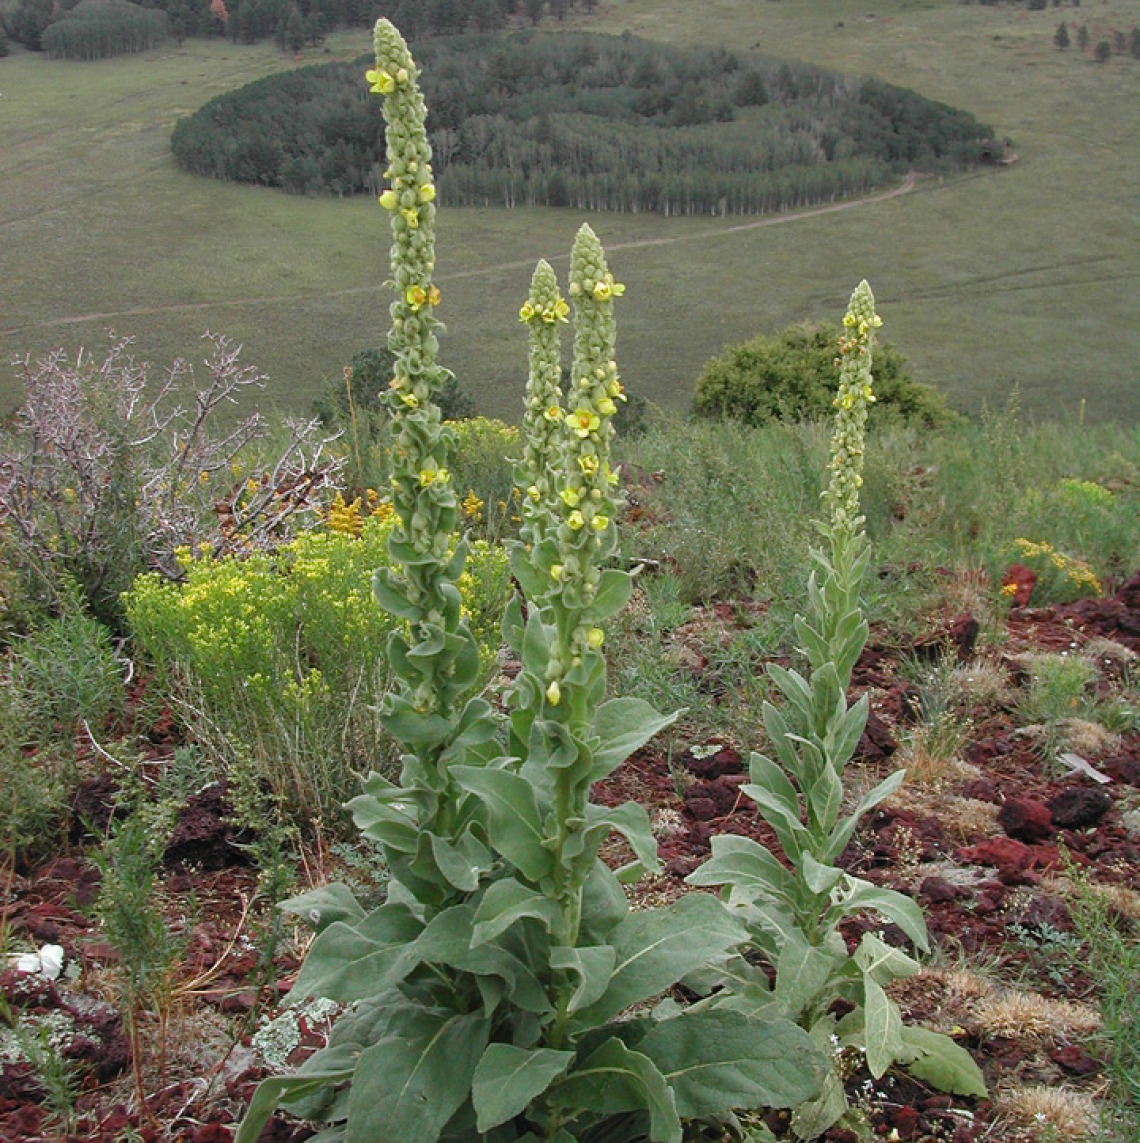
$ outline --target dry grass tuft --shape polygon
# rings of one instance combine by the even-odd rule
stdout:
[[[1071,900],[1078,893],[1087,893],[1102,900],[1113,910],[1131,921],[1140,921],[1140,893],[1123,885],[1098,883],[1088,880],[1078,890],[1068,878],[1056,875],[1051,875],[1043,879],[1041,886],[1042,891]]]
[[[1023,1041],[1087,1036],[1100,1027],[1101,1017],[1095,1008],[1079,1002],[1050,999],[1034,992],[1011,990],[980,998],[974,1005],[969,1020],[971,1028],[982,1035],[1003,1037]]]
[[[1094,1099],[1087,1093],[1066,1088],[1036,1086],[1010,1090],[998,1094],[995,1103],[999,1116],[1027,1132],[1031,1139],[1052,1143],[1057,1140],[1064,1140],[1068,1143],[1092,1139],[1099,1132],[1099,1117]]]
[[[1012,703],[1013,693],[1007,673],[999,664],[984,659],[971,664],[959,665],[952,673],[953,683],[960,693],[963,701],[976,710],[994,711]]]

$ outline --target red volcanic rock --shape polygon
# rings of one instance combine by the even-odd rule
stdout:
[[[723,775],[741,773],[743,769],[741,755],[730,746],[724,746],[714,754],[706,758],[689,757],[684,760],[686,768],[699,777],[705,779],[715,779]]]
[[[1002,579],[1002,589],[1012,588],[1011,596],[1014,606],[1021,607],[1027,606],[1037,581],[1037,574],[1023,564],[1014,563],[1006,572]]]
[[[889,758],[897,748],[897,744],[885,722],[872,710],[868,717],[867,723],[854,755],[855,760],[862,763],[875,763]]]
[[[1026,930],[1040,932],[1051,930],[1055,932],[1072,932],[1074,927],[1071,914],[1066,904],[1058,898],[1042,895],[1034,895],[1017,916],[1017,923]]]
[[[1098,825],[1113,804],[1112,798],[1105,790],[1075,786],[1063,789],[1046,802],[1054,825],[1060,828],[1071,829],[1089,828]]]
[[[956,618],[942,629],[921,638],[914,645],[913,649],[916,656],[922,660],[933,661],[952,651],[960,664],[966,662],[973,658],[974,649],[980,628],[978,621],[968,613]]]
[[[925,877],[919,888],[918,893],[919,898],[930,904],[939,904],[951,902],[965,895],[963,891],[945,879],[936,875]]]
[[[1102,1063],[1084,1049],[1076,1045],[1064,1045],[1054,1049],[1050,1054],[1050,1058],[1068,1073],[1077,1076],[1087,1076],[1099,1073],[1103,1068]]]
[[[1009,837],[1032,844],[1053,836],[1056,832],[1049,808],[1041,801],[1028,798],[1014,798],[1007,801],[1001,808],[998,815],[998,822]]]
[[[1009,868],[1023,872],[1032,868],[1036,859],[1033,848],[1019,841],[1008,838],[991,838],[972,846],[957,850],[958,859],[969,863]]]

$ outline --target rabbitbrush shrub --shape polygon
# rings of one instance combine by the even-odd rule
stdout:
[[[824,1056],[803,1031],[775,1012],[746,1013],[716,999],[691,1009],[647,1004],[687,974],[719,965],[748,935],[715,897],[696,892],[667,907],[630,912],[619,878],[598,857],[599,846],[616,829],[635,854],[627,877],[657,866],[646,811],[633,803],[612,809],[589,801],[590,787],[673,719],[630,697],[605,701],[604,621],[622,607],[631,593],[631,575],[607,566],[616,542],[610,424],[622,392],[614,357],[613,298],[620,294],[594,233],[584,226],[573,247],[569,293],[576,308],[572,390],[553,457],[556,469],[536,539],[512,549],[511,568],[526,595],[509,605],[503,632],[521,658],[505,734],[487,701],[469,694],[478,677],[478,653],[455,586],[467,558],[466,544],[455,537],[458,508],[448,461],[454,431],[442,423],[434,399],[446,375],[437,363],[433,232],[435,195],[415,65],[395,28],[383,19],[376,25],[376,67],[367,78],[385,99],[390,187],[379,198],[391,215],[394,373],[388,398],[395,424],[391,563],[373,581],[377,599],[399,622],[387,640],[395,684],[380,708],[383,722],[406,750],[398,784],[373,773],[352,806],[357,823],[384,851],[391,877],[386,903],[367,912],[344,885],[317,889],[283,905],[318,931],[293,990],[297,997],[323,997],[346,1005],[327,1044],[292,1075],[267,1079],[257,1091],[236,1140],[253,1143],[276,1104],[324,1125],[321,1141],[628,1143],[642,1139],[681,1143],[684,1121],[733,1123],[733,1108],[796,1105],[820,1094]]]
[[[848,1070],[861,1059],[876,1079],[897,1061],[921,1079],[945,1090],[980,1096],[987,1094],[980,1072],[967,1052],[944,1035],[905,1025],[883,986],[919,971],[917,961],[868,931],[850,956],[840,929],[842,921],[870,910],[895,923],[920,950],[929,949],[921,908],[909,897],[847,874],[837,863],[863,816],[900,787],[906,771],[897,771],[866,794],[848,816],[840,816],[844,802],[843,771],[858,745],[870,711],[866,695],[849,708],[844,697],[869,631],[858,598],[871,555],[860,510],[866,415],[874,399],[870,361],[875,329],[881,325],[870,288],[863,281],[852,296],[840,344],[840,378],[831,448],[831,481],[823,494],[829,517],[820,527],[826,547],[813,553],[816,566],[808,581],[809,618],[796,617],[795,632],[811,670],[808,677],[777,665],[769,666],[770,677],[784,700],[782,709],[765,702],[762,716],[775,759],[753,752],[750,764],[751,783],[740,787],[775,833],[784,863],[764,846],[748,838],[725,834],[712,839],[712,857],[687,879],[693,886],[722,886],[732,913],[748,928],[754,947],[776,969],[775,982],[742,958],[722,979],[738,991],[737,1006],[747,1014],[776,1012],[799,1023],[833,1060],[821,1096],[798,1107],[790,1123],[797,1138],[813,1139],[841,1120],[859,1129],[858,1115],[848,1108],[843,1084]],[[849,1009],[840,1019],[832,1010],[838,1000]]]
[[[184,580],[178,583],[156,574],[142,575],[126,598],[127,619],[139,649],[183,698],[228,740],[249,746],[259,775],[298,818],[322,817],[326,824],[337,820],[343,802],[357,790],[356,773],[372,768],[387,742],[372,710],[388,686],[386,663],[375,654],[393,628],[393,618],[376,607],[366,586],[373,569],[386,562],[392,516],[380,512],[356,521],[360,532],[314,529],[281,546],[274,554],[260,553],[244,559],[195,557],[182,551]],[[490,670],[499,641],[498,626],[509,588],[505,554],[479,540],[458,583],[462,608],[475,632],[480,676]],[[351,512],[344,509],[345,526],[352,526]]]

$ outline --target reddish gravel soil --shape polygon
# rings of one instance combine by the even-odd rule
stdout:
[[[190,801],[171,839],[163,891],[168,922],[183,935],[186,952],[173,983],[165,1080],[158,1067],[158,1027],[153,1017],[143,1020],[145,1113],[135,1099],[130,1038],[114,1001],[115,950],[103,940],[88,910],[98,890],[99,871],[83,857],[77,836],[68,852],[35,869],[12,873],[7,912],[10,948],[61,944],[74,978],[52,982],[7,968],[0,975],[0,990],[11,1010],[54,1018],[65,1030],[58,1046],[80,1080],[71,1123],[62,1123],[31,1066],[0,1059],[0,1142],[63,1140],[105,1143],[128,1139],[231,1143],[235,1121],[265,1070],[247,1045],[258,1022],[272,1016],[296,972],[302,949],[287,938],[270,969],[260,967],[258,939],[266,920],[257,907],[247,910],[258,880],[227,820],[225,789],[212,789]],[[1056,881],[1066,858],[1098,884],[1140,888],[1140,843],[1122,821],[1122,809],[1140,805],[1140,733],[1121,738],[1108,755],[1085,758],[1111,781],[1047,768],[1031,739],[1019,733],[1009,710],[977,713],[964,750],[966,766],[936,787],[905,788],[868,818],[840,861],[852,873],[917,896],[943,963],[999,962],[1006,977],[1047,997],[1071,999],[1090,996],[1078,957],[1049,956],[1050,949],[1076,943],[1071,916]],[[749,761],[728,743],[668,760],[651,746],[634,757],[594,791],[598,801],[613,804],[633,798],[650,809],[664,873],[637,893],[653,904],[684,892],[684,878],[706,857],[713,834],[731,831],[774,846],[774,837],[741,793]],[[858,1071],[848,1081],[851,1101],[867,1109],[874,1134],[887,1139],[981,1143],[1025,1138],[995,1121],[990,1103],[940,1094],[894,1072],[875,1083]],[[1014,686],[1026,683],[1018,657],[1028,651],[1076,649],[1096,635],[1140,652],[1140,576],[1113,597],[1044,610],[1013,609],[1000,665]],[[1020,1081],[1103,1091],[1103,1066],[1092,1045],[1074,1036],[1024,1042],[966,1028],[953,1032],[978,1061],[992,1090]],[[899,655],[871,641],[856,671],[853,692],[870,692],[874,713],[849,776],[864,786],[897,768],[897,743],[916,718],[914,686],[898,677]],[[965,615],[906,648],[908,655],[971,661],[979,626]],[[937,1026],[946,1002],[945,985],[924,974],[898,995],[908,1020]],[[75,791],[76,816],[105,827],[115,783],[104,775]],[[312,1133],[275,1118],[260,1138],[267,1143],[298,1143]],[[319,1022],[302,1033],[290,1060],[296,1064],[323,1041]],[[871,915],[846,927],[852,945],[865,929],[883,927]],[[852,1132],[832,1129],[825,1143],[854,1143]],[[767,1124],[779,1137],[787,1134],[786,1117],[773,1114]],[[904,935],[888,924],[885,939],[905,945]]]

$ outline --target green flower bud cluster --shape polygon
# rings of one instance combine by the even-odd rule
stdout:
[[[829,525],[833,535],[853,535],[862,529],[863,519],[859,512],[860,489],[863,483],[865,428],[869,407],[875,400],[872,382],[872,348],[876,331],[883,323],[875,311],[875,299],[865,279],[853,292],[844,320],[837,361],[840,373],[838,393],[834,401],[836,413],[831,442],[830,483],[823,496],[830,513]]]
[[[393,567],[377,573],[373,588],[381,605],[408,621],[407,634],[394,634],[388,656],[401,685],[386,701],[386,717],[406,720],[436,716],[451,718],[478,671],[471,666],[474,644],[462,618],[456,582],[463,569],[465,549],[454,544],[458,507],[447,464],[453,436],[432,400],[448,373],[437,364],[439,323],[433,314],[440,293],[430,280],[434,267],[435,195],[425,123],[426,108],[416,80],[417,68],[400,33],[385,19],[375,26],[376,68],[366,74],[373,90],[384,97],[390,187],[380,197],[380,204],[389,212],[392,235],[390,284],[396,291],[388,343],[394,357],[394,371],[385,400],[392,415],[392,502],[397,518],[389,543]],[[429,785],[442,780],[427,757],[434,752],[425,746],[422,760]]]
[[[389,344],[396,361],[386,400],[398,432],[393,452],[393,502],[403,531],[417,553],[444,560],[456,517],[456,499],[449,481],[446,456],[451,441],[431,401],[447,374],[438,364],[437,320],[433,312],[441,297],[430,278],[434,269],[435,188],[432,177],[431,153],[425,128],[426,108],[416,80],[417,68],[400,33],[385,19],[375,27],[376,68],[366,73],[373,91],[384,95],[383,115],[387,123],[388,188],[379,197],[380,204],[389,212],[393,237],[390,284],[395,288]]]
[[[561,374],[560,324],[568,321],[569,307],[561,295],[554,271],[546,260],[540,260],[534,272],[528,298],[520,310],[520,320],[529,326],[529,374],[525,399],[524,426],[525,451],[514,477],[522,496],[522,522],[519,533],[526,544],[536,546],[551,531],[553,524],[551,505],[556,492],[557,474],[562,461],[563,417],[560,382]]]
[[[614,357],[616,339],[613,300],[625,291],[608,270],[602,246],[590,226],[581,226],[572,251],[569,292],[575,308],[575,339],[570,393],[564,421],[562,474],[556,502],[558,562],[551,568],[552,594],[569,613],[588,608],[596,595],[601,574],[598,566],[616,545],[615,511],[618,476],[609,463],[616,403],[626,400]],[[572,658],[601,646],[596,629],[579,622],[571,633]]]

